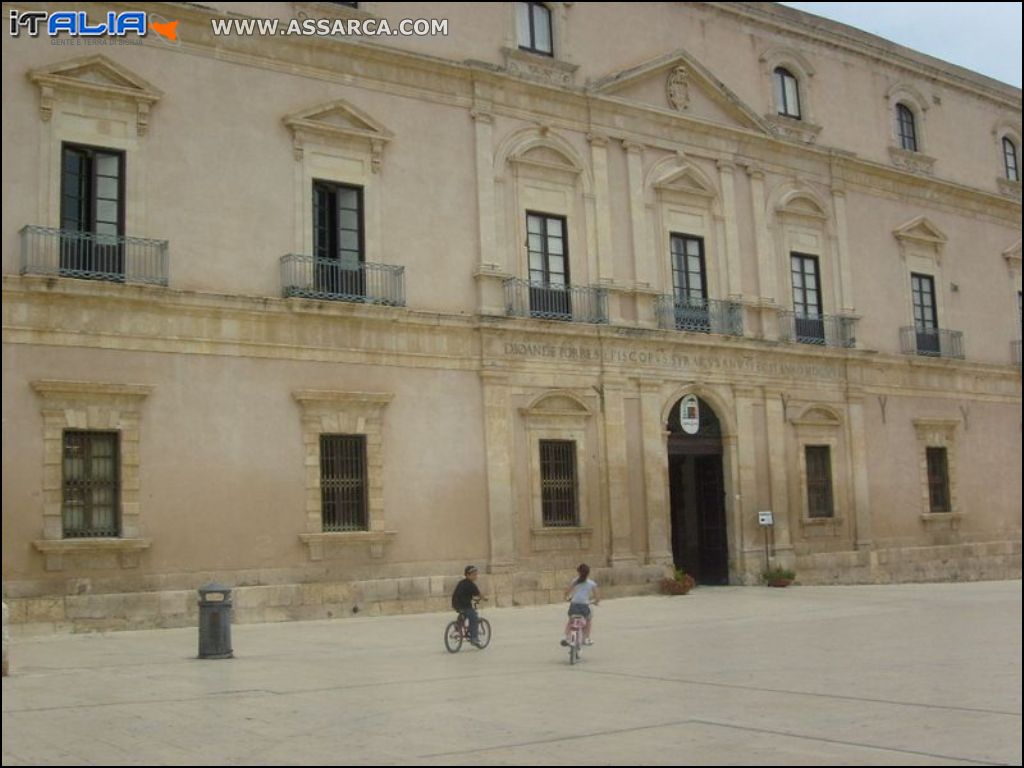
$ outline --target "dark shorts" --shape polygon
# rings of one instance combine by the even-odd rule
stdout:
[[[591,610],[589,605],[577,604],[574,603],[570,605],[568,613],[569,616],[578,615],[583,616],[588,619],[591,617]]]

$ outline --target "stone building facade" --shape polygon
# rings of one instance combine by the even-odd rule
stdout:
[[[104,40],[7,34],[3,60],[3,581],[13,620],[27,630],[185,625],[194,621],[196,587],[214,579],[234,587],[240,621],[443,609],[465,563],[477,563],[499,605],[556,601],[577,562],[588,561],[611,595],[645,592],[675,563],[707,583],[756,583],[766,560],[794,568],[804,584],[1019,577],[1021,558],[1021,275],[1021,91],[853,29],[770,3],[451,4],[299,3],[123,4],[176,31]],[[215,20],[316,20],[376,26],[427,17],[447,21],[447,34],[384,37],[217,34]],[[111,6],[83,3],[90,20],[106,19]],[[25,3],[16,10],[58,11],[48,3]]]

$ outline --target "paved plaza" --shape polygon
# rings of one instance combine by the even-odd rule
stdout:
[[[597,609],[593,645],[575,668],[558,642],[565,611],[560,605],[483,610],[495,629],[492,645],[483,652],[468,646],[450,656],[441,643],[447,613],[234,626],[234,660],[197,660],[195,628],[18,639],[11,650],[12,676],[3,680],[3,764],[426,764],[762,764],[789,765],[852,764],[1021,764],[1021,581],[1006,582],[791,588],[699,588],[688,596],[608,599]]]

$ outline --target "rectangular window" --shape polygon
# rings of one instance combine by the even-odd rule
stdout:
[[[518,2],[516,6],[518,39],[520,49],[549,56],[553,55],[550,11],[544,4],[533,2]]]
[[[368,531],[367,505],[366,435],[320,435],[320,463],[322,518],[323,531]]]
[[[927,447],[926,451],[930,508],[932,513],[951,512],[948,472],[947,449],[943,447]]]
[[[120,508],[119,471],[119,433],[66,430],[63,434],[63,508],[63,537],[68,538],[101,537],[119,537]]]
[[[801,118],[798,83],[797,79],[786,69],[779,67],[774,70],[776,103],[778,114],[797,119]]]
[[[1011,139],[1004,137],[1002,141],[1004,154],[1005,175],[1008,180],[1016,182],[1020,180],[1019,175],[1016,146]]]
[[[818,257],[794,252],[791,256],[791,270],[794,312],[795,336],[800,343],[823,344],[825,340],[820,284],[820,274]]]
[[[61,161],[61,199],[60,203],[61,231],[60,269],[63,275],[95,279],[124,280],[124,251],[121,239],[124,234],[124,152],[63,143]]]
[[[675,316],[676,329],[704,332],[710,332],[710,319],[708,309],[704,246],[703,238],[681,234],[671,233],[670,240]]]
[[[678,234],[671,234],[671,249],[674,293],[677,300],[685,300],[699,304],[707,300],[704,248],[703,238]]]
[[[912,111],[903,104],[897,104],[897,115],[898,129],[900,144],[901,148],[908,151],[918,151],[916,135],[915,119]]]
[[[361,297],[365,295],[365,274],[362,268],[365,256],[363,201],[363,189],[359,187],[315,180],[313,187],[313,198],[314,254],[316,261],[315,281],[317,290],[341,296]]]
[[[569,527],[578,526],[576,454],[576,445],[574,441],[554,440],[541,440],[540,445],[542,512],[543,526],[548,527]]]
[[[805,454],[807,475],[808,517],[813,518],[830,518],[834,516],[831,469],[830,446],[815,446],[807,445],[805,449]]]
[[[912,273],[911,280],[914,322],[916,333],[916,347],[918,355],[929,356],[938,356],[940,352],[940,341],[938,332],[937,309],[935,299],[934,278],[928,275]]]
[[[569,265],[567,221],[565,217],[539,213],[527,212],[527,242],[531,314],[539,317],[572,320],[571,298],[569,290]]]

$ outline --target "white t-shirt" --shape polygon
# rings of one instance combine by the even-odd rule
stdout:
[[[582,583],[572,582],[571,591],[570,603],[580,605],[588,605],[593,591],[597,588],[596,582],[589,578]]]

